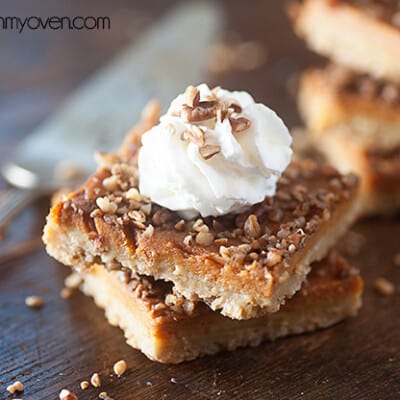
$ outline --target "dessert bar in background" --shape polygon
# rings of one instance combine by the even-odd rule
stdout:
[[[390,214],[396,212],[400,207],[400,66],[398,62],[400,49],[400,4],[396,1],[345,1],[307,0],[292,4],[291,14],[296,32],[305,39],[310,48],[331,58],[334,62],[322,68],[316,68],[305,71],[300,81],[298,101],[300,111],[315,148],[333,165],[343,173],[356,172],[361,178],[361,189],[362,215],[379,214]]]

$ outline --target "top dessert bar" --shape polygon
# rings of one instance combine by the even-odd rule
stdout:
[[[184,220],[179,214],[161,207],[140,195],[138,190],[136,159],[141,133],[157,122],[156,113],[150,113],[136,130],[131,133],[119,153],[103,157],[97,172],[81,187],[54,205],[50,211],[44,233],[48,253],[64,264],[85,270],[95,263],[103,264],[110,270],[125,267],[137,273],[172,282],[175,290],[189,300],[200,300],[229,318],[247,319],[278,310],[285,300],[298,291],[310,270],[310,263],[323,258],[356,217],[358,212],[357,191],[357,179],[351,175],[341,176],[335,169],[308,161],[293,163],[280,179],[275,197],[268,197],[242,214],[230,214],[215,218]]]
[[[400,57],[400,7],[397,1],[371,1],[315,0],[303,0],[305,1],[292,3],[290,11],[297,34],[306,40],[311,49],[337,62],[362,73],[366,73],[376,78],[380,78],[400,83],[400,65],[398,61]]]

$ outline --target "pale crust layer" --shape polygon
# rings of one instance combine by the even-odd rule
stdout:
[[[400,59],[400,29],[385,20],[371,16],[363,6],[344,1],[320,0],[306,0],[297,4],[295,11],[292,14],[295,29],[298,35],[305,39],[310,48],[336,62],[340,63],[360,72],[367,73],[377,78],[382,78],[400,83],[400,68],[398,60]]]
[[[164,283],[145,280],[141,278],[126,280],[116,271],[109,272],[101,265],[94,265],[90,271],[81,272],[85,282],[81,288],[86,294],[93,297],[97,305],[104,308],[110,324],[121,327],[129,345],[140,350],[150,359],[165,363],[177,363],[193,359],[200,356],[213,354],[225,350],[231,350],[245,346],[255,346],[266,340],[273,340],[279,337],[311,331],[329,326],[349,316],[355,315],[361,304],[362,280],[356,271],[333,252],[329,257],[314,265],[311,273],[299,292],[278,312],[269,314],[263,317],[241,321],[233,320],[212,311],[202,303],[197,303],[187,311],[185,306],[181,307],[166,304],[172,288]]]

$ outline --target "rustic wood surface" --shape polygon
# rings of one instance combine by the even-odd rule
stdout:
[[[399,217],[390,219],[374,218],[358,223],[354,229],[366,239],[360,252],[349,259],[360,269],[365,280],[364,305],[358,317],[346,321],[326,330],[265,344],[253,349],[244,349],[175,366],[153,363],[125,344],[122,332],[106,323],[103,312],[95,307],[91,300],[76,292],[69,301],[61,299],[59,293],[68,270],[49,258],[42,247],[12,260],[0,261],[0,399],[18,398],[29,400],[55,399],[62,388],[69,388],[78,394],[80,399],[96,399],[100,391],[105,391],[116,400],[134,399],[400,399],[400,268],[393,265],[393,255],[399,251],[400,221]],[[95,32],[0,32],[0,159],[4,159],[12,147],[58,105],[62,100],[83,78],[108,59],[131,37],[156,21],[172,1],[108,1],[96,1],[96,14],[111,15],[113,22],[111,31]],[[268,53],[266,64],[261,68],[247,72],[232,71],[209,77],[210,83],[247,90],[276,109],[291,126],[299,123],[294,101],[288,92],[286,82],[294,73],[319,59],[306,51],[302,43],[293,36],[279,0],[245,2],[224,1],[227,20],[226,29],[240,33],[244,39],[261,41]],[[93,15],[93,2],[45,1],[16,2],[2,0],[2,15]],[[9,246],[40,236],[49,200],[43,199],[23,213],[10,228],[0,244],[0,258],[5,255]],[[374,280],[381,275],[395,282],[397,293],[389,297],[380,296],[373,289]],[[97,371],[103,378],[102,390],[91,388],[82,393],[78,383]],[[119,380],[111,375],[113,362],[123,357],[127,362],[130,370]],[[25,296],[37,293],[45,299],[45,306],[39,310],[30,309],[24,305]],[[5,387],[17,379],[25,383],[25,393],[9,397]]]

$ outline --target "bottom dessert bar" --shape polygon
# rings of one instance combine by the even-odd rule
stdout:
[[[171,284],[142,277],[133,277],[128,270],[108,271],[101,265],[96,264],[88,271],[81,272],[83,283],[81,288],[84,293],[93,297],[98,306],[104,308],[107,319],[113,326],[118,326],[124,331],[128,344],[144,353],[150,359],[165,363],[178,363],[202,356],[246,346],[255,346],[266,340],[273,340],[280,337],[312,331],[330,326],[348,317],[356,314],[361,304],[362,280],[357,271],[335,252],[331,252],[324,260],[313,264],[312,271],[299,292],[282,307],[280,311],[244,321],[233,320],[213,311],[203,303],[189,301],[174,293]]]

